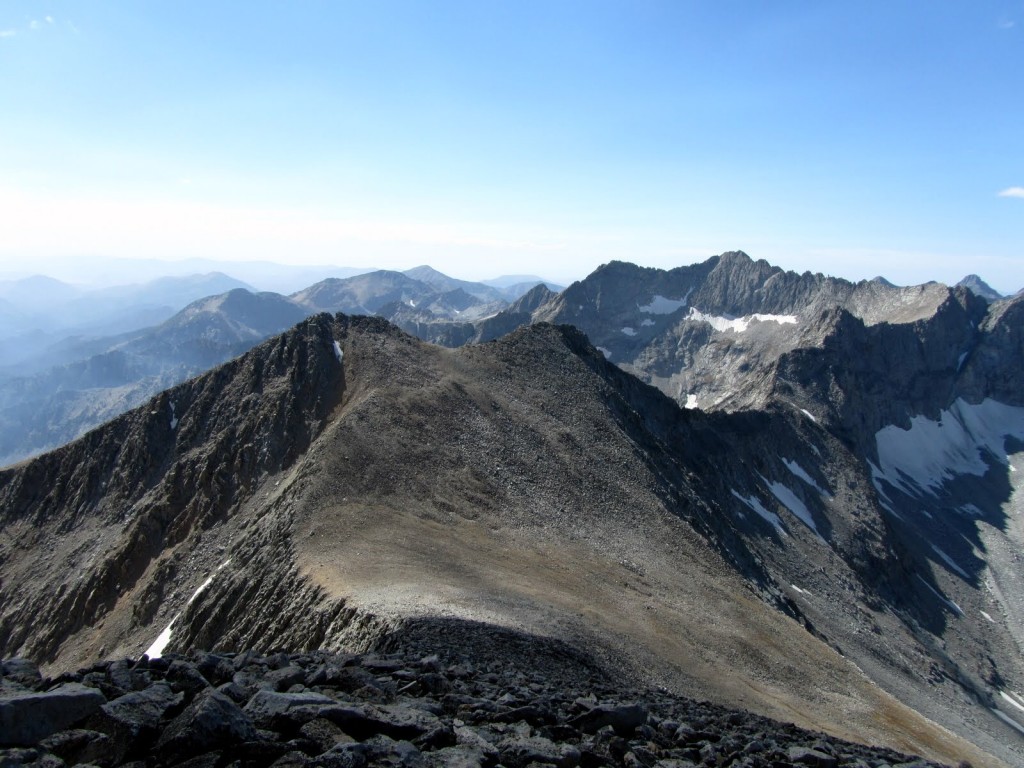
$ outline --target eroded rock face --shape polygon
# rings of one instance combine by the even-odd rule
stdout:
[[[660,692],[624,689],[605,676],[592,661],[552,641],[524,638],[504,656],[499,633],[483,656],[467,655],[453,646],[431,649],[412,639],[405,648],[389,653],[360,655],[243,653],[172,655],[165,659],[107,662],[53,681],[37,679],[34,690],[0,699],[4,744],[0,751],[0,764],[62,766],[87,762],[106,768],[122,765],[291,766],[577,766],[742,766],[749,768],[816,766],[827,768],[906,765],[927,768],[936,764],[885,750],[845,742],[752,715]],[[100,688],[112,690],[121,684],[117,665],[127,666],[133,688],[105,704]],[[168,678],[171,666],[191,670],[177,679],[203,677],[205,687],[179,685]],[[353,672],[366,683],[354,690],[340,682]],[[524,659],[524,644],[535,652]]]

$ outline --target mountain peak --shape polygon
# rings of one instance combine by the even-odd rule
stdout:
[[[453,280],[449,276],[428,265],[421,265],[404,271],[403,272],[406,276],[429,283],[439,280],[444,281]]]
[[[966,276],[955,285],[968,289],[977,296],[990,301],[994,301],[1003,298],[1003,295],[991,288],[982,278],[973,273]]]

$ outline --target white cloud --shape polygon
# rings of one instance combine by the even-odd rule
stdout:
[[[1003,190],[998,193],[998,197],[1017,198],[1024,198],[1024,187],[1018,186],[1014,186]]]
[[[17,35],[17,31],[12,29],[5,29],[0,31],[0,38],[6,38],[13,37]]]
[[[1016,26],[1016,22],[1012,20],[1003,20],[998,23],[998,27],[1001,29],[1011,29]]]
[[[54,19],[52,16],[48,15],[46,17],[45,15],[45,20],[48,24],[52,24],[54,23]]]
[[[29,24],[29,29],[34,30],[38,29],[40,25],[38,20],[31,20]]]

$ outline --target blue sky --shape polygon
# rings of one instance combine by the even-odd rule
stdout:
[[[1006,293],[1024,287],[1024,1],[916,2],[487,2],[46,2],[7,0],[0,6],[0,272],[45,271],[60,259],[104,256],[173,259],[193,257],[404,268],[426,263],[463,278],[530,272],[566,282],[613,258],[668,268],[737,248],[781,266],[859,279],[881,274],[898,283],[954,280],[975,271]]]

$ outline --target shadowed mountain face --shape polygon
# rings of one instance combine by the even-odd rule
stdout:
[[[843,385],[858,386],[842,344],[871,347],[870,335],[903,326],[869,325],[835,309],[818,348],[781,356],[780,395],[759,411],[705,413],[688,410],[609,362],[581,333],[567,326],[533,325],[489,343],[452,350],[424,344],[380,319],[318,315],[224,366],[174,388],[68,446],[0,474],[0,655],[26,654],[59,670],[105,656],[138,656],[170,627],[169,648],[360,648],[399,632],[408,619],[457,617],[565,640],[635,678],[857,739],[981,766],[1020,762],[1007,697],[1023,688],[1014,596],[1005,596],[1015,564],[963,558],[951,545],[935,548],[910,513],[926,492],[885,432],[866,461],[859,441],[885,420],[849,428]],[[985,470],[968,478],[988,494],[981,516],[962,516],[977,541],[1016,541],[1010,510],[1015,441],[1008,438],[1003,456],[975,453]],[[1020,347],[1011,305],[989,323],[962,375],[995,393],[998,382],[979,361]],[[964,404],[944,423],[992,420]],[[813,419],[786,400],[820,401]],[[943,499],[968,491],[943,485]]]

